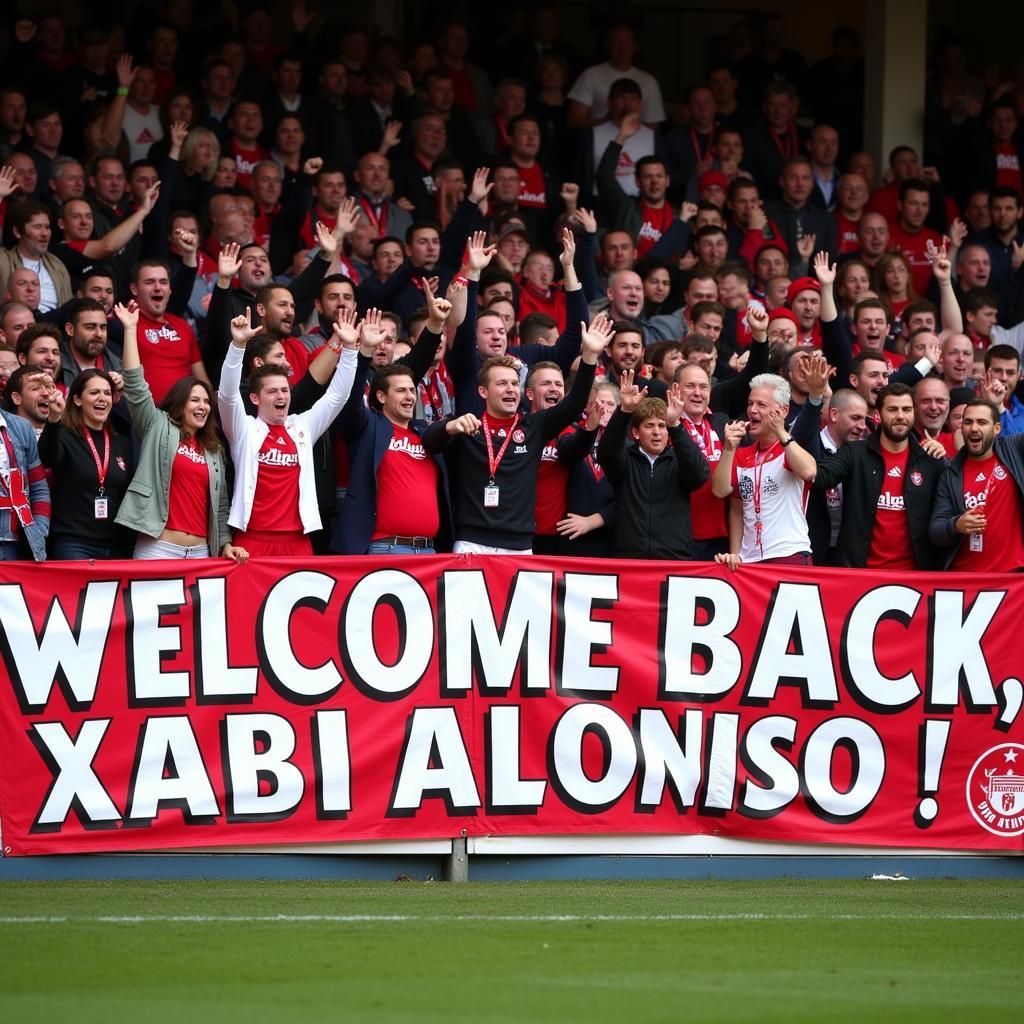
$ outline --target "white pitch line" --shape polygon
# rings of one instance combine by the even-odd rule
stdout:
[[[483,915],[358,914],[276,915],[151,915],[49,916],[0,916],[0,925],[63,924],[234,923],[375,923],[435,922],[572,923],[746,921],[786,921],[809,920],[860,921],[890,920],[897,921],[1024,921],[1024,914],[963,914],[943,913],[842,914],[822,915],[804,914],[736,913],[702,914],[631,915]]]

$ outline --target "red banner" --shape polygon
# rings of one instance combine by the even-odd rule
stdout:
[[[744,567],[732,576],[712,564],[460,557],[421,558],[254,562],[240,568],[221,561],[0,567],[0,824],[5,855],[472,835],[698,833],[787,841],[1019,851],[1024,847],[1024,763],[1019,666],[1024,580],[1016,576],[921,575]]]

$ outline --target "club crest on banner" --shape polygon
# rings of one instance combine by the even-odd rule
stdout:
[[[988,749],[973,765],[967,781],[967,799],[970,810],[976,821],[989,832],[1002,836],[1015,836],[1024,834],[1024,745],[1009,743]]]

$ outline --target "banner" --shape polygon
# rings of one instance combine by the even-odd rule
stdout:
[[[1024,734],[1019,720],[1024,578],[743,567],[733,575],[711,564],[436,556],[302,561],[73,563],[0,567],[0,825],[4,855],[482,835],[653,833],[703,834],[785,841],[1017,851],[1024,849]]]

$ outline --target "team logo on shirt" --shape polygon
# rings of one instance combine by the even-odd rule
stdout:
[[[899,466],[893,466],[888,471],[886,476],[899,479],[903,476]]]
[[[968,776],[966,787],[966,797],[971,814],[982,827],[993,834],[1001,836],[1016,836],[1024,834],[1024,751],[1024,745],[1008,742],[989,749],[977,759]]]
[[[177,450],[177,454],[183,456],[197,465],[205,464],[205,454],[191,445],[186,443],[181,443]]]
[[[903,495],[886,493],[883,492],[879,497],[877,504],[877,509],[885,511],[895,511],[902,512],[905,508]]]
[[[522,444],[525,440],[525,435],[522,430],[517,428],[513,433],[512,437],[513,441],[518,444]]]
[[[923,483],[923,476],[920,471],[915,470],[911,473],[910,477],[910,481],[916,486],[921,486]]]
[[[544,446],[541,458],[542,462],[558,462],[558,453],[557,444],[551,443]],[[525,448],[522,449],[525,453]]]
[[[299,465],[299,457],[298,453],[291,453],[285,452],[275,449],[271,449],[266,452],[260,452],[257,456],[257,463],[264,465],[283,467],[294,467]]]
[[[1004,469],[1001,465],[996,465],[993,470],[992,474],[995,479],[1000,481],[1005,479],[1007,474]]]
[[[392,436],[389,446],[389,451],[398,452],[405,454],[418,461],[426,458],[427,454],[422,444],[417,444],[412,442],[407,438],[398,439]]]
[[[154,345],[158,344],[162,341],[180,341],[181,339],[176,329],[167,324],[162,324],[159,329],[146,328],[144,332],[147,341]]]
[[[753,495],[753,482],[748,476],[740,476],[738,483],[738,489],[741,500],[748,501],[752,499]]]
[[[986,477],[984,473],[980,472],[975,478],[975,483],[983,483],[986,481]]]

